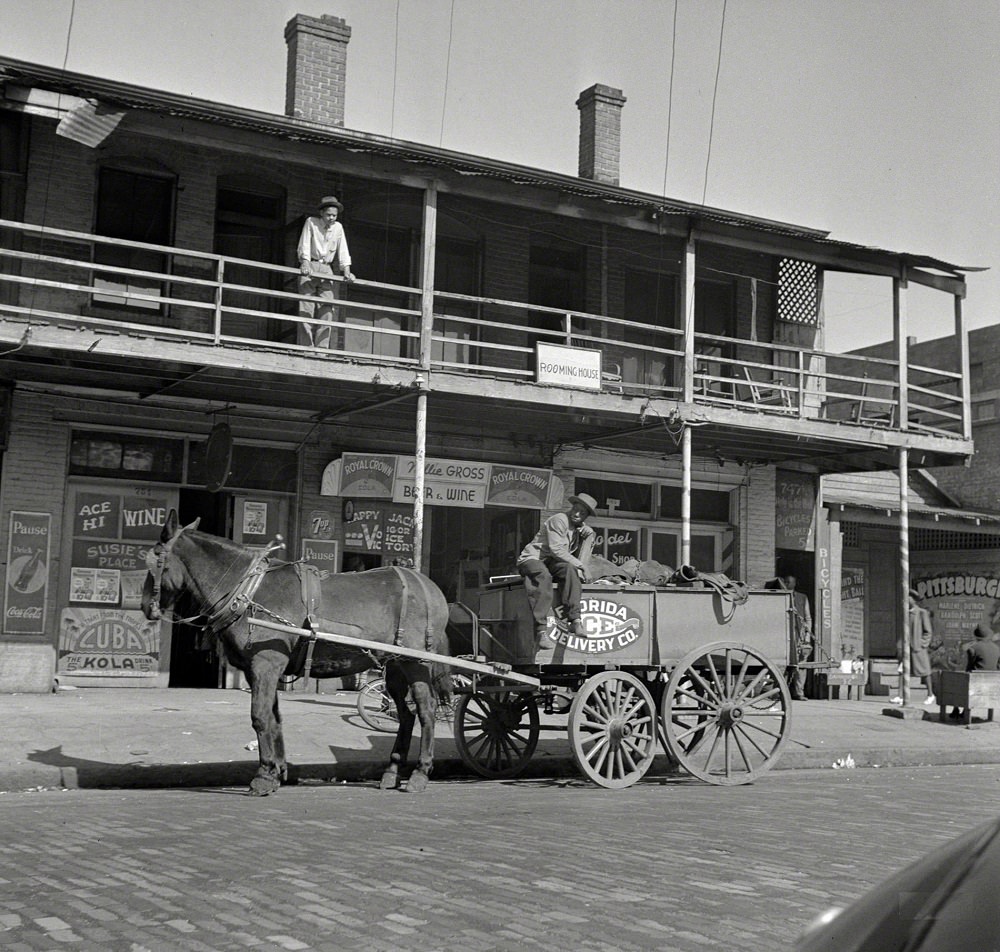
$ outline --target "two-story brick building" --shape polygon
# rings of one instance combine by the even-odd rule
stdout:
[[[555,173],[343,128],[349,26],[338,18],[297,16],[289,23],[287,115],[268,114],[0,58],[0,372],[5,448],[0,489],[5,601],[0,647],[0,691],[48,690],[50,683],[216,685],[220,674],[212,648],[189,629],[147,622],[137,609],[145,556],[166,511],[253,546],[283,534],[290,552],[334,571],[407,559],[429,574],[450,597],[472,602],[485,579],[507,573],[540,519],[576,490],[598,499],[599,554],[724,572],[756,584],[774,576],[776,560],[793,567],[812,595],[825,645],[832,646],[841,559],[816,514],[821,474],[960,464],[972,453],[962,268],[933,258],[837,242],[824,231],[632,191],[618,182],[619,131],[626,104],[622,91],[596,84],[580,94],[580,174]],[[329,193],[339,198],[358,281],[343,289],[329,349],[299,344],[296,244],[303,221]],[[833,270],[875,275],[893,285],[897,343],[889,358],[832,356],[824,350],[823,276]],[[906,290],[915,282],[954,300],[950,369],[929,375],[907,353]],[[870,377],[879,377],[888,423],[866,416]]]

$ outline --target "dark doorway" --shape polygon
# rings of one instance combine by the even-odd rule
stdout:
[[[182,688],[216,688],[220,686],[220,653],[216,636],[207,634],[197,626],[175,622],[172,627],[169,680],[168,686]],[[230,539],[232,526],[233,496],[225,492],[214,493],[202,490],[181,489],[179,495],[179,515],[183,525],[187,525],[199,519],[199,530]],[[188,618],[194,614],[194,609],[185,596],[175,605],[175,617]]]

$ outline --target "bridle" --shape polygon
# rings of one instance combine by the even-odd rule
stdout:
[[[174,543],[185,530],[198,524],[194,523],[189,526],[179,528],[169,540],[157,543],[153,548],[147,551],[145,558],[147,568],[153,580],[149,607],[150,620],[159,621],[163,616],[160,601],[162,586],[162,578],[167,558],[171,551]],[[184,619],[183,621],[189,622],[193,619]],[[201,616],[196,614],[195,619]]]
[[[187,618],[173,618],[175,623],[189,624],[204,619],[200,627],[213,633],[225,629],[240,619],[253,604],[253,598],[270,568],[269,555],[277,549],[284,548],[284,542],[280,537],[255,555],[251,563],[231,592],[220,597],[209,608]],[[152,578],[152,588],[150,598],[150,620],[157,621],[163,617],[160,602],[162,587],[162,578],[166,562],[176,541],[185,530],[196,528],[198,521],[181,528],[167,541],[158,543],[146,555],[146,564]]]

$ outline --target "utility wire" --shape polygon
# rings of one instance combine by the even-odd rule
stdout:
[[[439,138],[439,149],[443,144],[443,135],[449,84],[450,63],[452,46],[455,0],[451,0],[448,41],[445,68],[444,91],[443,97]]]
[[[664,170],[662,193],[665,200],[667,191],[667,180],[669,164],[671,129],[673,84],[677,33],[677,13],[678,9],[677,0],[675,0],[674,4],[672,30],[670,71],[668,85],[668,106]]]
[[[702,206],[706,201],[708,177],[714,131],[716,105],[722,57],[724,32],[727,0],[723,0],[723,5],[718,52],[716,73],[713,94],[710,127],[703,189]]]
[[[39,252],[44,254],[45,230],[47,226],[47,212],[49,201],[51,184],[56,153],[57,149],[51,148],[49,155],[42,201],[41,220],[41,230],[39,236]],[[70,13],[66,33],[66,39],[61,70],[64,74],[67,68],[75,11],[75,0],[70,0]],[[28,306],[29,312],[33,312],[35,304],[35,297],[34,293],[36,285],[32,283]],[[57,97],[57,107],[62,105],[62,92],[58,92]]]
[[[394,35],[393,72],[391,96],[390,133],[390,138],[394,138],[394,124],[395,118],[396,96],[399,44],[399,24],[400,0],[397,0],[395,8]]]

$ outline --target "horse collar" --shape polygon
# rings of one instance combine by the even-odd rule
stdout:
[[[216,633],[233,625],[245,615],[253,603],[253,599],[269,568],[269,549],[257,554],[232,593],[215,604],[220,605],[207,616],[206,629]]]

